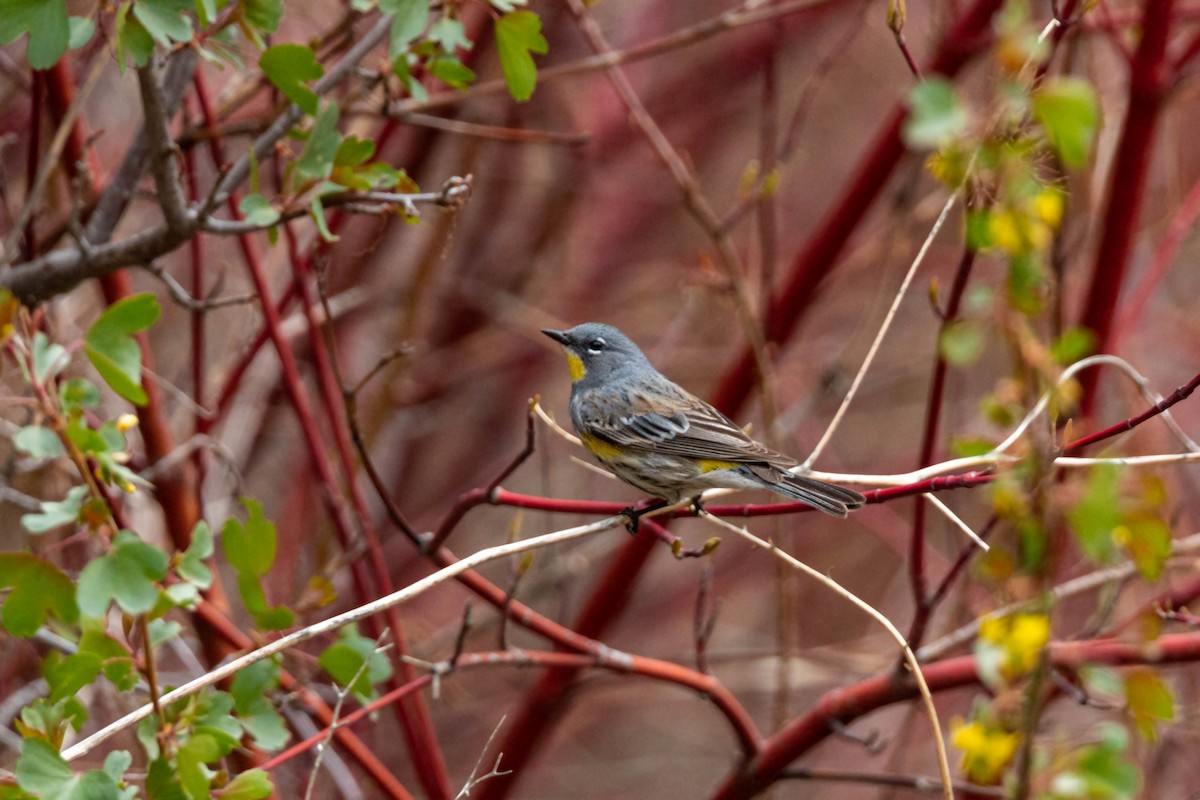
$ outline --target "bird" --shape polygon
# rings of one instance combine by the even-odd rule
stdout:
[[[651,505],[624,509],[630,532],[636,534],[641,515],[691,497],[697,514],[701,513],[700,495],[709,488],[766,489],[842,519],[865,504],[865,497],[850,489],[788,471],[799,462],[756,441],[712,405],[685,390],[657,371],[636,344],[615,327],[590,321],[565,330],[542,329],[542,333],[559,343],[564,349],[572,384],[569,408],[571,420],[584,446],[606,469],[625,482],[659,500]]]

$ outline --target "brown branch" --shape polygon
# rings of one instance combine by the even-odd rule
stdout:
[[[151,171],[168,231],[177,234],[188,234],[192,233],[191,216],[195,213],[188,208],[179,177],[176,161],[176,149],[169,130],[170,120],[164,96],[156,74],[156,70],[152,58],[146,66],[138,68],[137,72],[144,117],[143,128],[146,132]]]

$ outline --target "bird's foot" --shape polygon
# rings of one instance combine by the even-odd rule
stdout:
[[[639,530],[640,518],[645,514],[659,509],[668,505],[667,501],[663,500],[658,501],[647,505],[639,506],[630,506],[619,512],[628,519],[626,529],[632,536],[636,536]]]
[[[698,495],[692,498],[692,506],[693,514],[698,517],[705,513],[705,509],[702,503],[702,497]]]

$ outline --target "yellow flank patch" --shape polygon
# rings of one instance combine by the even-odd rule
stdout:
[[[734,469],[739,465],[735,462],[705,459],[700,459],[696,462],[702,473],[706,473],[726,469]]]
[[[580,380],[585,376],[586,371],[581,358],[570,350],[566,350],[565,352],[571,378],[574,383]]]
[[[612,461],[619,457],[622,453],[621,449],[617,446],[604,440],[589,434],[582,434],[581,439],[586,448],[594,455],[602,461]]]

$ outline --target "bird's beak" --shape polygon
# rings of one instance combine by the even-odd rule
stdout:
[[[556,341],[565,346],[569,343],[569,339],[565,332],[551,329],[542,329],[541,332]]]

